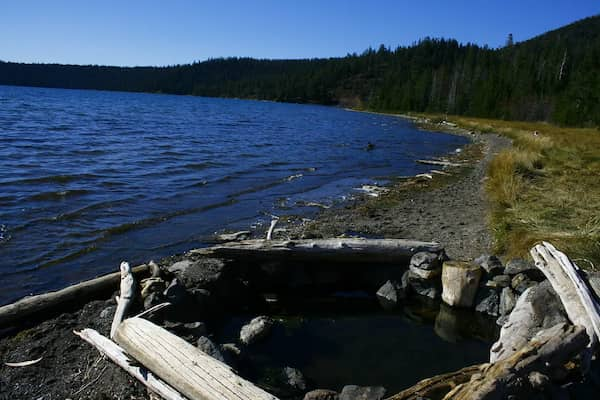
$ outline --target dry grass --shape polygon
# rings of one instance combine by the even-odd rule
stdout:
[[[542,240],[550,241],[575,259],[579,259],[582,267],[593,265],[600,267],[600,131],[595,129],[557,127],[550,124],[492,120],[462,117],[450,117],[447,119],[464,128],[484,133],[496,132],[512,139],[513,146],[497,155],[489,165],[486,187],[490,200],[490,223],[495,237],[496,251],[509,257],[525,256],[534,244]]]

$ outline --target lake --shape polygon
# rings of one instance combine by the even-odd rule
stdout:
[[[418,130],[411,122],[397,117],[353,112],[331,107],[183,96],[0,86],[0,305],[27,295],[61,288],[72,283],[117,270],[120,261],[128,259],[133,265],[206,245],[217,231],[247,229],[269,222],[272,215],[314,215],[319,209],[305,206],[307,202],[336,204],[356,194],[362,184],[385,183],[392,177],[412,175],[430,170],[414,160],[447,154],[466,144],[467,138]]]

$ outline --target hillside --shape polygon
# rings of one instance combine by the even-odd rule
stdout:
[[[0,84],[51,87],[130,91],[263,99],[290,102],[332,104],[383,111],[404,111],[431,112],[504,119],[547,121],[567,125],[600,126],[600,16],[593,16],[529,40],[499,49],[492,49],[471,44],[460,44],[454,40],[426,38],[408,47],[369,49],[359,55],[352,54],[342,58],[295,60],[259,60],[247,58],[216,59],[191,64],[165,67],[119,67],[40,64],[0,63]]]

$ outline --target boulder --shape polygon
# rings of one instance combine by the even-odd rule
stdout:
[[[487,255],[482,255],[474,260],[474,263],[478,265],[483,268],[489,278],[498,275],[503,274],[504,268],[501,262],[495,255]]]
[[[480,287],[477,293],[475,301],[476,306],[475,309],[476,311],[496,317],[499,316],[499,309],[500,297],[497,289],[483,286],[485,287]]]
[[[425,252],[417,252],[411,258],[409,266],[409,270],[416,276],[422,279],[432,279],[441,274],[442,261],[442,257],[439,253]]]
[[[412,271],[408,271],[407,280],[410,286],[411,290],[419,295],[428,297],[433,299],[437,299],[441,297],[441,282],[436,279],[423,279],[416,275],[414,275]]]
[[[224,363],[225,363],[225,359],[218,346],[209,338],[205,336],[201,336],[197,342],[197,346],[199,349],[213,358]]]
[[[403,288],[401,283],[399,283],[396,281],[392,281],[388,280],[376,293],[376,297],[383,308],[388,309],[392,309],[397,306],[399,301],[405,299],[407,296],[407,292],[406,287]]]
[[[532,287],[528,289],[519,297],[513,310],[510,314],[508,320],[502,327],[498,341],[491,347],[490,358],[490,362],[494,362],[509,357],[524,346],[540,331],[551,327],[561,323],[569,323],[563,305],[548,281],[544,281],[538,285]]]
[[[362,387],[354,385],[348,385],[344,386],[339,396],[339,400],[380,400],[384,398],[386,391],[386,389],[380,386],[374,386]]]
[[[504,287],[500,295],[500,299],[499,312],[501,316],[505,316],[509,314],[514,308],[516,304],[517,298],[518,298],[514,291],[509,287]]]
[[[515,275],[523,273],[532,280],[540,282],[545,279],[545,277],[541,270],[536,267],[534,263],[528,261],[523,259],[511,259],[506,265],[505,274],[511,275]]]
[[[338,400],[340,395],[336,392],[331,390],[321,389],[317,389],[306,393],[303,399],[304,400]]]
[[[168,271],[176,277],[185,287],[192,288],[200,288],[209,290],[227,283],[225,275],[226,265],[225,261],[221,259],[202,257],[194,260],[187,259],[177,262],[168,267]]]
[[[481,269],[478,265],[466,262],[458,261],[447,261],[443,263],[442,278],[442,300],[447,304],[451,306],[462,307],[472,307],[481,277]]]
[[[240,333],[240,341],[245,345],[249,345],[263,338],[269,334],[271,329],[273,325],[273,320],[266,316],[260,316],[253,319],[247,324],[242,327]]]

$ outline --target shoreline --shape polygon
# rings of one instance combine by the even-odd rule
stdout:
[[[453,162],[459,162],[465,165],[444,169],[448,175],[436,174],[431,179],[423,177],[398,178],[387,186],[388,192],[377,197],[362,195],[331,208],[319,211],[313,222],[281,224],[275,235],[286,235],[293,238],[326,237],[361,235],[369,237],[401,237],[422,240],[435,240],[443,245],[451,258],[474,258],[489,249],[491,241],[485,222],[477,217],[484,214],[484,190],[481,179],[494,152],[508,144],[506,140],[494,135],[470,135],[474,140],[451,158]],[[94,398],[99,392],[122,398],[138,398],[146,393],[145,389],[108,360],[101,360],[96,350],[72,334],[71,330],[89,327],[102,332],[109,329],[114,308],[114,296],[106,300],[90,301],[80,305],[76,311],[68,312],[16,330],[6,337],[0,337],[0,352],[3,362],[44,357],[43,366],[18,369],[1,366],[0,388],[19,382],[18,397],[31,397],[39,393],[39,385],[43,384],[50,393],[78,393],[84,398]],[[469,204],[462,201],[465,193],[474,195]],[[175,261],[180,255],[174,255],[163,260]],[[55,374],[63,376],[64,380],[56,381]],[[262,236],[263,232],[256,231],[252,234]],[[39,368],[46,370],[41,376]]]

